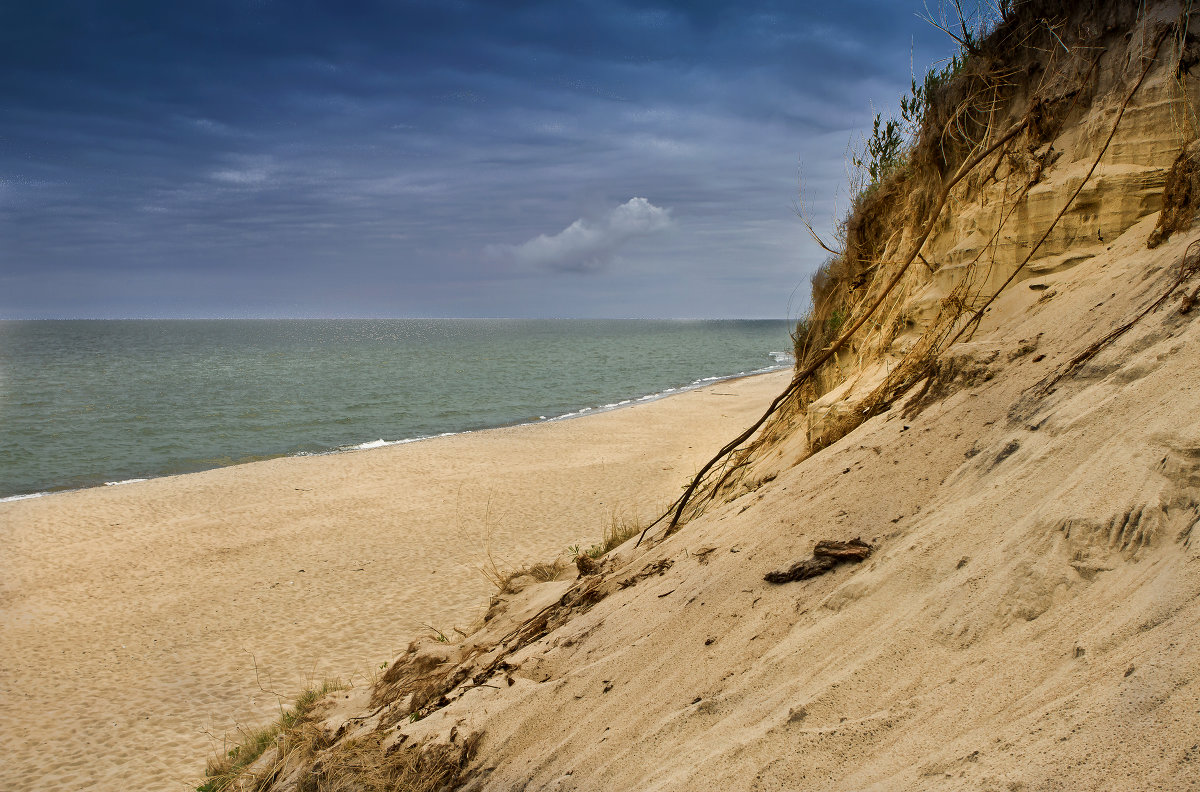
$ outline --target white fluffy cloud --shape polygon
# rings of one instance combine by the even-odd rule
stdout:
[[[658,207],[641,197],[635,197],[612,210],[604,217],[594,222],[580,218],[559,233],[549,236],[542,234],[519,245],[489,246],[489,254],[509,260],[520,266],[569,272],[590,272],[600,269],[610,261],[621,246],[635,238],[649,235],[669,227],[671,223],[670,210]]]

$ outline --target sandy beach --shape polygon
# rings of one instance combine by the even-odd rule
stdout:
[[[279,459],[111,487],[90,489],[0,504],[4,549],[0,578],[0,640],[7,657],[0,674],[0,719],[10,759],[0,765],[0,788],[8,790],[193,789],[203,774],[203,761],[229,729],[269,719],[308,682],[334,676],[361,685],[427,626],[449,632],[476,619],[493,588],[480,572],[489,551],[501,565],[516,566],[561,555],[568,545],[596,541],[611,518],[646,518],[671,500],[710,453],[758,416],[791,375],[784,371],[712,385],[649,403],[572,420],[490,430],[359,452]]]
[[[245,792],[1200,792],[1200,12],[1184,2],[1013,2],[941,9],[931,40],[910,32],[899,7],[810,13],[751,3],[639,13],[589,3],[510,9],[302,8],[56,9],[15,12],[11,121],[0,119],[0,226],[15,231],[0,294],[0,490],[17,494],[255,458],[251,464],[0,502],[0,792],[143,790]],[[795,347],[795,366],[562,420],[537,417],[650,391],[719,368],[690,352],[726,349],[736,362]],[[333,316],[772,315],[786,298],[789,321],[337,319]],[[294,319],[41,323],[40,316],[321,316]],[[829,182],[830,136],[871,121],[845,148],[846,190]],[[280,453],[353,446],[347,452],[271,459],[224,447],[231,438]],[[460,428],[537,421],[395,445],[359,442]],[[909,84],[897,117],[864,93]],[[782,188],[800,222],[781,222]]]

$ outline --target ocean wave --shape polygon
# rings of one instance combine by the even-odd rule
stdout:
[[[377,440],[365,442],[355,445],[345,447],[345,450],[367,450],[395,444],[397,441],[390,442],[381,438]]]
[[[427,435],[422,435],[390,441],[381,438],[376,440],[356,444],[341,446],[327,451],[307,452],[299,452],[292,456],[320,456],[351,451],[369,450],[396,445],[402,445],[432,439],[452,436],[467,433],[473,430],[465,430],[463,431],[451,431]]]
[[[788,352],[769,352],[769,356],[775,361],[774,365],[727,375],[710,376],[697,379],[684,386],[666,388],[660,391],[595,407],[587,407],[549,418],[540,415],[538,420],[553,421],[560,421],[578,417],[591,413],[606,412],[628,406],[657,400],[704,387],[719,382],[783,370],[791,367],[794,363],[794,357]]]
[[[0,503],[19,501],[47,496],[79,491],[86,488],[75,487],[50,491],[41,491],[0,497]],[[109,481],[103,482],[103,486],[109,487],[133,483],[142,482],[149,480],[148,478],[132,478],[127,480]]]
[[[44,491],[42,492],[38,492],[15,495],[4,497],[0,497],[0,503],[17,501],[41,497],[48,495],[53,493]]]

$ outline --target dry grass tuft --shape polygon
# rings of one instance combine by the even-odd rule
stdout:
[[[500,594],[514,593],[516,589],[515,581],[522,577],[528,577],[537,582],[547,582],[556,580],[567,566],[560,558],[548,563],[541,562],[514,569],[504,570],[493,567],[484,572],[485,576],[497,589]]]
[[[638,520],[625,517],[613,512],[610,518],[609,523],[605,528],[601,542],[589,548],[588,553],[592,558],[599,558],[619,546],[632,537],[640,533],[644,526]]]
[[[282,746],[289,734],[297,731],[313,713],[319,701],[331,692],[346,689],[347,685],[338,680],[327,680],[318,686],[306,689],[298,696],[291,708],[283,710],[278,720],[267,725],[254,728],[238,727],[238,737],[232,747],[227,747],[219,754],[209,759],[206,768],[206,781],[197,788],[197,792],[217,792],[228,789],[272,747]]]
[[[403,741],[387,743],[392,734],[384,730],[375,730],[362,737],[335,742],[325,733],[312,716],[317,703],[325,694],[341,687],[327,683],[318,689],[306,691],[280,721],[265,728],[244,732],[244,740],[226,755],[210,761],[207,780],[196,792],[216,792],[220,790],[247,792],[271,789],[278,783],[301,792],[429,792],[452,788],[460,782],[478,744],[477,735],[461,739],[453,732],[450,744],[403,745]]]
[[[323,753],[299,783],[298,792],[426,792],[453,788],[460,783],[467,765],[474,754],[477,740],[471,739],[461,743],[431,745],[419,748],[414,746],[385,745],[386,735],[378,730],[361,738],[340,743]]]
[[[558,579],[570,565],[561,558],[548,562],[535,563],[520,567],[507,567],[496,561],[489,547],[485,549],[485,562],[479,569],[486,579],[494,585],[500,594],[514,593],[517,589],[516,580],[527,576],[537,582],[549,582]],[[585,549],[579,545],[568,547],[566,553],[573,563],[578,556],[583,555],[590,559],[598,559],[642,531],[644,525],[636,519],[630,518],[613,511],[603,530],[601,539]]]
[[[1147,247],[1152,249],[1167,241],[1173,233],[1190,227],[1200,210],[1200,149],[1190,147],[1183,150],[1168,173],[1164,187],[1163,206],[1158,221],[1147,242]]]

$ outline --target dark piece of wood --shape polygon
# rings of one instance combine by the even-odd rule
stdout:
[[[869,556],[873,549],[871,545],[856,537],[856,538],[846,542],[831,540],[822,540],[816,543],[813,552],[814,557],[829,557],[846,560],[860,561]]]
[[[780,570],[768,573],[764,576],[764,580],[770,583],[779,584],[811,578],[829,571],[837,565],[838,561],[832,557],[815,557],[797,562],[785,570]]]
[[[766,582],[780,584],[811,578],[828,572],[841,563],[859,563],[871,554],[874,547],[858,538],[845,542],[830,539],[817,542],[811,558],[794,563],[786,569],[768,573],[763,577]]]

